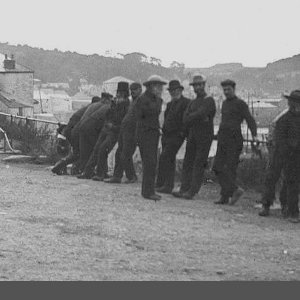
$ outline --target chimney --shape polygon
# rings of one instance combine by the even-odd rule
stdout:
[[[11,59],[9,59],[7,54],[5,54],[4,67],[7,70],[15,70],[15,64],[16,66],[15,62],[14,57],[12,54]]]

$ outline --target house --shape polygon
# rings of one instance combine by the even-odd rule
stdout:
[[[51,89],[47,88],[49,89],[35,89],[34,92],[34,101],[35,99],[36,103],[34,106],[34,112],[37,113],[49,113],[53,114],[63,112],[68,112],[72,111],[72,106],[71,97],[63,90],[55,90]]]
[[[85,106],[86,106],[91,103],[92,97],[90,96],[88,96],[82,92],[80,92],[78,93],[72,97],[71,98],[72,111],[76,111]]]
[[[13,56],[10,58],[6,55],[0,54],[0,103],[0,110],[7,113],[14,114],[17,112],[19,115],[28,116],[32,116],[33,114],[34,99],[33,98],[34,76],[34,71],[28,68],[16,63],[16,62]]]
[[[106,92],[111,94],[115,96],[116,94],[118,82],[124,81],[122,82],[128,82],[129,84],[133,83],[133,81],[124,77],[120,76],[117,76],[103,82],[102,89],[103,92]]]

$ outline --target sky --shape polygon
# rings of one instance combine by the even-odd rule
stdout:
[[[115,53],[123,53],[140,52],[161,59],[164,65],[168,65],[173,61],[183,62],[187,67],[207,67],[220,63],[241,62],[244,66],[263,67],[268,63],[300,53],[299,22],[300,0],[205,0],[186,0],[182,1],[156,0],[110,0],[104,1],[96,0],[11,0],[1,4],[0,24],[1,28],[0,42],[8,42],[12,44],[25,44],[46,49],[52,49],[56,48],[63,51],[74,51],[84,54],[104,54],[106,50],[111,50]]]

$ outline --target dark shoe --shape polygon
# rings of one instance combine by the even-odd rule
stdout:
[[[154,194],[150,196],[144,196],[145,200],[146,199],[152,200],[156,202],[156,201],[160,201],[161,200],[161,196],[156,194]]]
[[[172,190],[174,189],[167,187],[163,186],[163,187],[158,188],[157,187],[156,192],[166,194],[172,194]]]
[[[98,182],[104,181],[104,177],[102,176],[96,176],[98,175],[92,177],[93,182],[94,181],[100,181]]]
[[[286,219],[287,218],[289,217],[289,213],[288,208],[285,204],[281,209],[281,213],[282,217]]]
[[[196,194],[194,194],[190,192],[185,192],[187,193],[183,193],[183,195],[182,195],[184,199],[189,200],[193,200],[195,195]]]
[[[79,175],[76,177],[79,179],[91,179],[92,177],[92,175],[85,173],[83,173]]]
[[[128,179],[123,183],[128,184],[132,184],[137,182],[138,181],[137,177],[135,177],[131,179]]]
[[[288,221],[292,223],[300,223],[299,215],[296,215],[288,217]]]
[[[244,193],[244,190],[241,188],[237,188],[233,194],[233,195],[229,204],[232,205],[233,205],[241,198]]]
[[[263,209],[259,212],[259,216],[266,217],[270,215],[270,210],[269,206],[263,206]]]
[[[224,205],[229,203],[229,197],[221,196],[220,200],[219,200],[213,203],[219,205]]]
[[[66,168],[66,164],[65,161],[61,160],[60,161],[56,163],[54,167],[51,169],[52,173],[59,175],[62,175],[63,174],[63,170]]]
[[[172,192],[172,195],[177,198],[183,198],[183,196],[184,192],[180,191],[176,191],[178,192]]]
[[[121,183],[121,179],[116,177],[110,177],[112,178],[104,179],[105,184],[106,183],[113,183],[120,184]]]

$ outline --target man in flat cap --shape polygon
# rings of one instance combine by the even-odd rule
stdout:
[[[184,125],[188,128],[188,133],[185,157],[184,159],[180,190],[177,192],[173,192],[173,196],[190,200],[199,192],[203,181],[204,173],[206,167],[210,149],[213,140],[214,132],[214,126],[213,122],[216,111],[216,107],[214,99],[206,94],[205,90],[206,80],[203,75],[196,75],[193,79],[192,85],[197,96],[188,106],[183,118]]]
[[[126,82],[120,82],[118,83],[116,99],[113,100],[108,110],[106,111],[104,124],[97,141],[93,151],[85,167],[84,171],[82,175],[83,178],[88,178],[92,177],[93,180],[98,181],[103,181],[107,176],[107,161],[109,153],[111,152],[118,140],[120,129],[121,123],[123,119],[127,112],[130,103],[129,100],[129,84]],[[97,165],[96,175],[93,176],[95,165]]]
[[[87,110],[91,105],[87,105],[74,113],[71,117],[67,125],[63,128],[61,132],[59,132],[58,139],[58,146],[63,143],[65,145],[66,141],[72,146],[69,155],[56,163],[52,170],[53,173],[60,175],[62,170],[64,170],[69,164],[73,164],[79,160],[80,153],[79,144],[79,135],[74,132],[76,130],[76,126],[80,121]],[[101,99],[97,96],[93,96],[91,104],[100,103]]]
[[[133,183],[137,181],[137,177],[135,171],[133,163],[133,156],[135,152],[136,148],[136,119],[135,106],[137,101],[139,97],[142,93],[142,87],[140,83],[133,82],[130,86],[130,90],[132,99],[132,103],[131,103],[127,113],[122,122],[121,127],[120,134],[118,140],[118,147],[115,156],[115,164],[113,177],[104,181],[107,183],[121,183],[124,171],[128,180],[124,183]]]
[[[187,135],[187,131],[183,123],[183,116],[186,109],[190,102],[191,101],[182,95],[184,88],[178,80],[171,80],[169,84],[168,90],[171,96],[171,101],[167,105],[164,116],[164,122],[162,130],[163,133],[162,138],[162,152],[159,161],[158,173],[156,183],[158,193],[162,193],[171,194],[174,187],[174,181],[176,166],[176,156],[184,141]]]
[[[221,186],[221,197],[219,201],[215,202],[217,204],[228,204],[231,198],[231,205],[235,204],[243,194],[243,190],[236,185],[236,173],[239,162],[239,158],[243,148],[243,137],[241,131],[241,125],[244,120],[246,120],[252,135],[253,141],[256,142],[257,130],[257,125],[249,110],[248,105],[242,100],[237,97],[235,93],[236,83],[232,80],[226,80],[221,83],[226,100],[223,102],[222,109],[222,118],[218,134],[218,145],[215,159],[213,169],[218,178],[219,183]]]
[[[275,186],[283,170],[284,177],[286,188],[286,196],[281,199],[282,210],[284,217],[288,217],[289,222],[299,223],[299,209],[298,205],[299,197],[300,171],[300,90],[295,90],[289,95],[285,96],[288,100],[289,110],[278,119],[275,126],[274,135],[274,151],[271,160],[270,166],[267,172],[265,184],[265,190],[262,199],[263,208],[259,215],[262,216],[268,216],[270,206],[274,198],[275,192]]]
[[[160,129],[159,116],[161,112],[162,102],[161,98],[163,90],[163,85],[166,84],[161,77],[157,75],[152,75],[144,84],[146,91],[140,97],[137,102],[135,108],[136,108],[137,124],[137,141],[140,151],[143,168],[142,191],[142,196],[147,199],[158,201],[162,198],[155,193],[155,181],[157,161],[159,137],[160,135]]]

